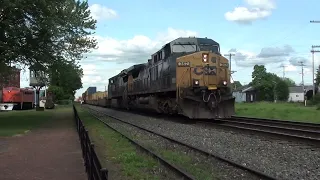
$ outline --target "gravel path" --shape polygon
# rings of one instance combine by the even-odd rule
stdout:
[[[204,179],[206,178],[213,179],[228,180],[232,179],[247,180],[259,179],[260,178],[248,172],[234,167],[224,162],[217,160],[216,158],[210,157],[186,147],[170,141],[162,137],[145,131],[127,124],[120,122],[116,120],[112,120],[105,118],[102,119],[112,127],[116,129],[122,133],[136,140],[141,144],[164,156],[171,153],[176,155],[178,154],[182,157],[186,157],[187,154],[188,159],[191,158],[191,161],[185,160],[183,164],[175,164],[183,168],[187,171],[191,173],[191,172],[200,179]],[[97,115],[99,114],[95,111],[91,111],[98,116],[101,117],[101,114]]]
[[[223,130],[210,127],[205,127],[197,125],[183,124],[165,120],[152,118],[125,112],[120,112],[115,110],[92,106],[92,107],[114,116],[128,121],[149,129],[166,135],[189,144],[205,149],[212,153],[232,160],[270,175],[279,179],[286,179],[290,180],[301,179],[320,179],[320,148],[312,148],[305,146],[293,144],[288,142],[270,139],[259,138],[253,135],[243,134],[236,132]]]
[[[66,114],[58,114],[54,117],[55,119],[54,124],[50,124],[40,129],[34,130],[22,136],[16,137],[5,138],[6,141],[2,143],[2,147],[0,150],[0,180],[18,180],[22,179],[27,180],[82,180],[86,179],[86,175],[82,157],[81,149],[77,134],[73,122],[72,110]]]

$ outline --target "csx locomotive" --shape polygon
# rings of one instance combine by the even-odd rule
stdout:
[[[159,113],[176,114],[181,114],[192,119],[204,119],[227,118],[235,114],[235,99],[232,95],[230,85],[230,73],[228,60],[220,54],[220,44],[213,40],[208,38],[187,37],[189,38],[178,38],[164,45],[160,50],[153,54],[147,63],[133,65],[132,67],[123,70],[117,75],[109,79],[108,90],[107,97],[103,106],[131,109],[145,109],[152,110]]]

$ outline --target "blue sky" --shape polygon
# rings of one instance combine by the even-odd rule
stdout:
[[[305,84],[312,84],[311,57],[311,45],[320,45],[320,24],[310,24],[309,20],[320,20],[320,16],[318,12],[319,0],[298,1],[290,0],[204,0],[195,1],[187,0],[177,0],[173,1],[165,0],[157,1],[137,0],[133,1],[123,0],[89,0],[92,15],[98,21],[95,35],[99,43],[99,48],[87,56],[81,63],[84,70],[83,88],[77,91],[77,97],[89,86],[94,86],[103,91],[108,79],[123,69],[135,63],[146,62],[148,57],[165,43],[181,36],[194,36],[211,38],[220,43],[222,54],[226,54],[231,50],[235,55],[232,60],[232,67],[236,72],[232,75],[233,79],[246,84],[251,81],[251,74],[254,64],[266,64],[267,70],[282,76],[281,64],[286,65],[286,76],[301,84],[301,67],[297,66],[297,61],[303,60],[305,64]],[[320,61],[320,52],[316,57],[316,66]],[[22,85],[26,83],[26,78],[22,78]]]

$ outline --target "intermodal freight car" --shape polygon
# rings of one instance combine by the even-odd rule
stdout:
[[[100,96],[100,102],[86,91],[83,95],[85,103],[110,107],[114,107],[130,109],[145,109],[152,110],[159,113],[176,114],[181,114],[193,119],[206,119],[225,118],[229,117],[235,113],[234,107],[235,99],[232,95],[230,85],[230,73],[228,60],[220,54],[220,44],[213,40],[208,38],[202,38],[191,37],[187,38],[178,38],[164,45],[160,50],[153,54],[147,63],[137,64],[127,69],[122,70],[119,74],[109,79],[108,92],[103,99]]]

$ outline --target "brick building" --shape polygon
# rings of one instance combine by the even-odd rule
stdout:
[[[20,71],[22,70],[15,67],[12,67],[12,73],[11,71],[10,75],[4,75],[1,77],[0,78],[0,89],[2,89],[4,87],[15,87],[20,88]]]

